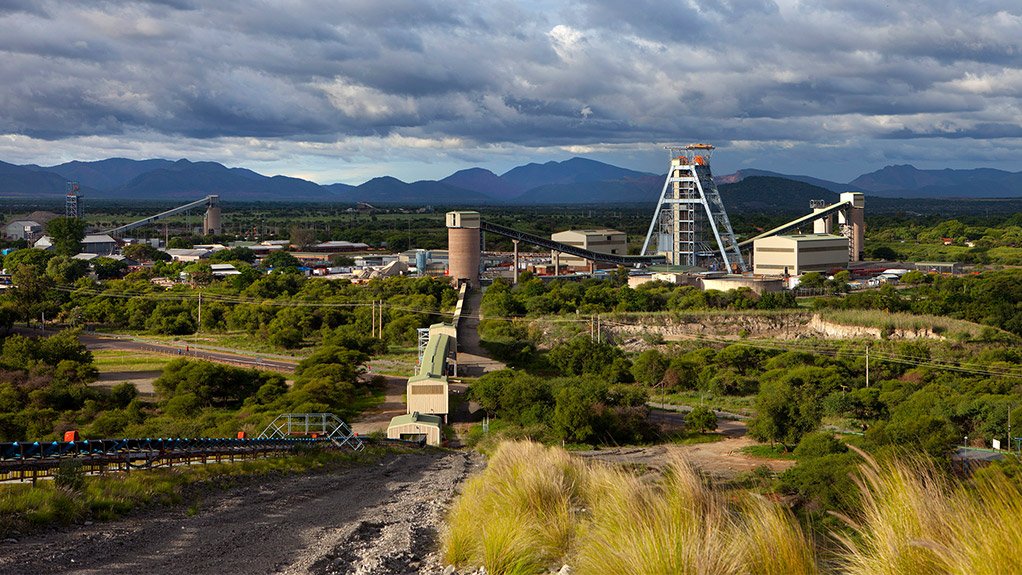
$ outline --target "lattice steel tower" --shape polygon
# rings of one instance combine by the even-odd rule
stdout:
[[[79,193],[80,189],[79,184],[70,180],[67,184],[67,190],[65,200],[65,217],[83,219],[85,215],[84,195]]]
[[[656,239],[655,253],[665,255],[670,264],[704,267],[708,269],[740,273],[748,270],[721,199],[712,178],[709,161],[714,146],[707,144],[693,144],[685,146],[668,146],[671,156],[670,167],[640,255],[649,255],[651,240]]]

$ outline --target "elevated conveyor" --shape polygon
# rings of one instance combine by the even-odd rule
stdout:
[[[589,260],[631,267],[637,264],[661,264],[666,262],[666,258],[662,255],[640,256],[627,256],[601,253],[554,241],[547,238],[491,223],[480,221],[480,230],[497,234],[511,239],[520,241],[569,255],[580,257]]]
[[[812,224],[814,221],[852,207],[852,202],[848,201],[844,201],[833,204],[822,209],[793,220],[739,243],[737,247],[742,248],[751,247],[756,240],[777,235]]]
[[[219,202],[219,195],[209,195],[204,198],[148,217],[131,223],[108,230],[105,232],[112,236],[119,236],[126,232],[187,211],[200,207],[204,207],[217,206]]]

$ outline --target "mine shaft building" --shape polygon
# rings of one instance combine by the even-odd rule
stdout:
[[[628,251],[626,233],[611,229],[584,229],[582,230],[568,230],[551,234],[551,240],[557,242],[604,254],[627,255]],[[561,254],[555,251],[552,255],[552,259],[559,259],[559,266],[578,269],[589,267],[589,261],[583,258],[566,254]]]
[[[849,239],[843,236],[828,234],[813,234],[809,235],[781,235],[757,239],[754,243],[754,274],[759,275],[781,276],[787,274],[796,276],[808,272],[821,272],[826,273],[835,268],[846,268],[849,263]]]

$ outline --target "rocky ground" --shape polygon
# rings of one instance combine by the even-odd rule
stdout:
[[[145,512],[121,521],[75,526],[62,532],[49,532],[0,543],[0,574],[134,574],[138,573],[244,575],[277,573],[374,575],[433,574],[445,570],[435,550],[443,514],[460,484],[481,462],[470,453],[428,450],[420,452],[389,455],[377,462],[330,473],[280,477],[208,495],[194,505]]]

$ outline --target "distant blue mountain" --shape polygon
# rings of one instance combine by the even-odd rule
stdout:
[[[664,182],[664,176],[622,168],[594,160],[576,157],[568,160],[525,164],[499,175],[481,168],[464,169],[438,181],[426,180],[409,183],[385,175],[356,186],[341,184],[320,185],[298,178],[265,175],[243,168],[229,168],[214,162],[173,161],[162,159],[136,160],[114,158],[92,162],[75,161],[48,167],[33,165],[21,166],[0,162],[0,197],[41,199],[63,195],[67,179],[79,182],[87,196],[95,199],[186,200],[217,193],[226,201],[311,201],[421,205],[564,204],[639,203],[654,202]],[[719,185],[746,183],[735,190],[747,195],[747,202],[773,202],[770,194],[786,188],[789,196],[775,199],[785,205],[796,200],[800,206],[806,193],[857,191],[890,198],[1022,197],[1022,174],[991,169],[959,170],[920,170],[911,166],[888,166],[844,184],[803,175],[789,175],[750,168],[716,178]],[[775,180],[796,181],[813,187],[792,187]]]

